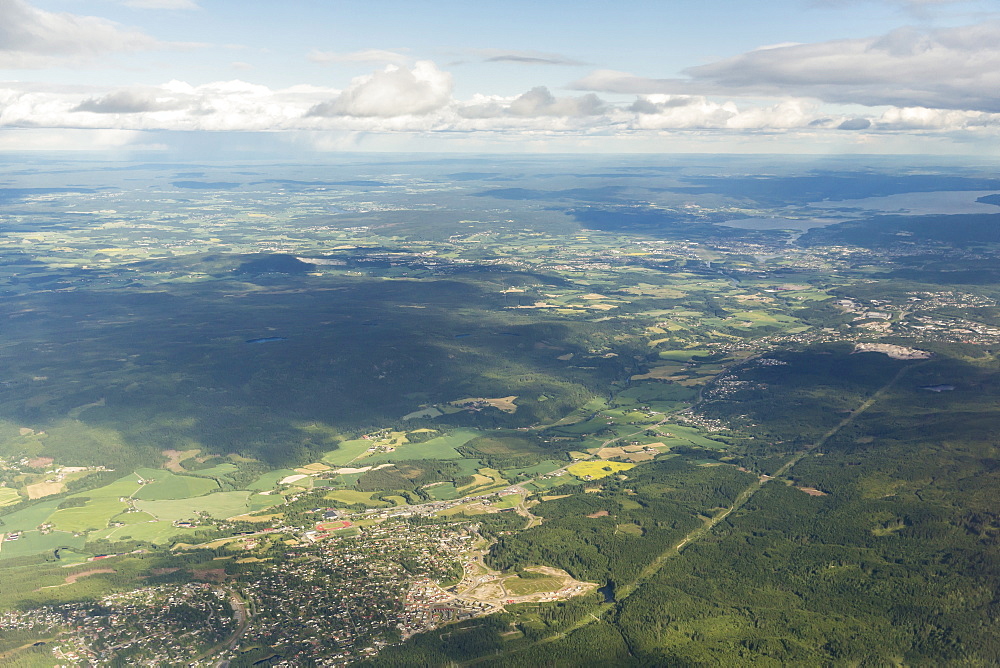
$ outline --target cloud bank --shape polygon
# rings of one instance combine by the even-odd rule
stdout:
[[[975,25],[931,30],[905,27],[877,37],[828,41],[819,43],[782,45],[750,51],[734,57],[684,70],[689,79],[652,79],[610,70],[598,70],[570,85],[574,88],[588,91],[640,94],[687,94],[745,96],[789,96],[814,98],[828,103],[966,110],[994,113],[1000,112],[1000,20]]]
[[[1000,21],[990,20],[974,25],[943,28],[905,27],[872,37],[771,45],[684,70],[683,77],[655,78],[601,68],[566,86],[525,84],[515,95],[496,95],[486,90],[457,99],[453,75],[430,60],[413,60],[405,50],[365,49],[347,52],[313,50],[304,56],[316,65],[375,63],[380,69],[336,86],[298,85],[278,89],[238,79],[204,82],[171,81],[158,85],[104,87],[0,82],[0,127],[66,132],[99,131],[108,143],[146,131],[275,132],[280,131],[443,135],[493,137],[512,142],[557,136],[643,138],[681,135],[834,137],[859,143],[876,136],[935,136],[966,142],[982,136],[1000,140]],[[0,0],[0,68],[88,67],[114,55],[178,47],[142,32],[102,18],[41,10],[21,0]],[[585,64],[560,54],[526,50],[474,49],[476,61],[526,67],[518,71],[536,73]],[[141,9],[198,10],[194,0],[116,0],[119,4]],[[247,62],[231,62],[230,69],[253,69]],[[908,6],[930,6],[934,0],[912,0]],[[516,68],[484,68],[509,75]]]
[[[701,95],[640,95],[625,103],[613,104],[593,94],[560,96],[541,86],[511,97],[477,95],[464,101],[452,97],[450,75],[427,61],[410,69],[392,66],[355,80],[344,90],[306,85],[276,89],[240,80],[219,81],[195,86],[178,80],[155,86],[129,87],[100,91],[87,87],[64,87],[0,82],[0,126],[12,128],[65,128],[115,130],[245,131],[304,130],[308,131],[508,133],[513,138],[540,134],[627,135],[647,133],[706,131],[781,133],[794,131],[849,133],[1000,133],[1000,113],[915,107],[889,107],[865,113],[832,114],[813,98],[789,98],[766,104],[734,100],[717,100]]]

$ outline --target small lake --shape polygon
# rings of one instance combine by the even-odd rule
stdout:
[[[605,603],[616,603],[615,592],[615,586],[614,582],[608,582],[607,584],[597,590],[599,594],[603,595]]]

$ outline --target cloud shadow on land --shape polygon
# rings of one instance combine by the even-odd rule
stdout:
[[[48,292],[12,300],[11,307],[36,309],[21,319],[12,346],[17,362],[10,367],[11,377],[47,379],[0,388],[0,417],[17,422],[44,425],[61,421],[72,408],[104,401],[81,412],[78,418],[91,427],[113,431],[142,452],[199,443],[215,453],[235,452],[263,459],[274,466],[300,462],[334,447],[326,434],[301,430],[301,424],[320,423],[342,432],[401,424],[398,419],[423,404],[445,402],[469,396],[521,396],[516,414],[460,413],[443,420],[465,425],[529,424],[570,409],[622,374],[621,359],[596,359],[581,370],[557,361],[548,346],[584,355],[607,332],[595,323],[562,322],[537,311],[505,311],[501,288],[517,283],[517,274],[472,275],[440,280],[411,281],[278,275],[226,275],[148,292],[77,291],[73,293]],[[30,355],[17,353],[44,345],[44,350]],[[218,257],[203,266],[214,272]]]

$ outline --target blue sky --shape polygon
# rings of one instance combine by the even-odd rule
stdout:
[[[997,154],[1000,140],[1000,0],[693,0],[625,2],[544,0],[495,2],[347,0],[269,2],[208,0],[0,0],[0,150],[63,148],[164,150],[193,144],[191,135],[206,133],[206,144],[282,147],[292,150],[338,150],[879,153]]]

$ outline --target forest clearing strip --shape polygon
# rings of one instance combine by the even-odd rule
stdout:
[[[900,379],[911,369],[926,363],[922,362],[903,367],[884,385],[848,415],[814,442],[806,446],[794,454],[771,476],[763,476],[744,489],[730,506],[687,534],[683,539],[660,554],[645,568],[633,582],[623,586],[615,592],[615,601],[602,603],[594,611],[583,617],[569,628],[515,650],[510,653],[520,652],[535,646],[561,640],[583,627],[601,619],[661,570],[669,559],[680,554],[682,550],[692,543],[709,534],[713,528],[742,506],[770,480],[783,476],[798,462],[810,452],[820,447],[841,430],[870,408]],[[491,657],[482,657],[459,665],[470,667]]]

